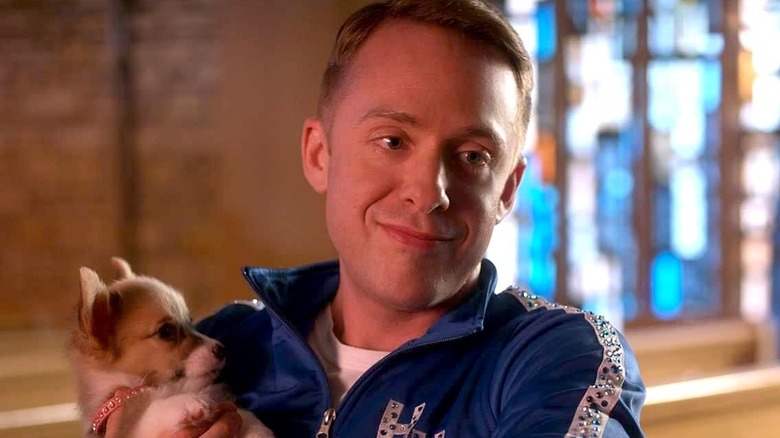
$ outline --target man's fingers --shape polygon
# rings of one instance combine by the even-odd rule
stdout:
[[[234,402],[228,401],[221,401],[216,405],[216,409],[217,415],[220,415],[225,413],[229,411],[237,411],[238,407],[237,406]]]
[[[207,431],[208,426],[192,426],[176,432],[169,438],[197,438]],[[157,438],[162,438],[170,435],[161,435]]]

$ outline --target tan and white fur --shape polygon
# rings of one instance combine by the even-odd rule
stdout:
[[[154,278],[136,275],[124,259],[111,258],[117,273],[117,280],[107,286],[92,269],[80,268],[81,295],[76,326],[69,354],[75,372],[85,437],[94,437],[91,427],[93,415],[118,389],[146,386],[146,390],[127,401],[115,427],[119,437],[144,438],[169,436],[184,427],[195,426],[214,420],[218,403],[228,397],[223,388],[213,383],[224,363],[224,353],[222,344],[195,331],[184,299],[176,289]],[[274,435],[250,413],[239,411],[244,421],[240,436],[246,438],[268,438]]]

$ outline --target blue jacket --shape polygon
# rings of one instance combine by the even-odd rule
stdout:
[[[496,272],[491,262],[483,260],[478,291],[432,326],[424,336],[407,342],[368,370],[351,388],[338,406],[332,406],[325,371],[305,340],[318,314],[335,295],[339,280],[337,261],[285,270],[245,268],[243,273],[260,298],[259,305],[232,304],[199,323],[198,329],[226,345],[227,361],[221,378],[237,396],[239,405],[253,412],[281,438],[350,438],[383,437],[436,438],[573,437],[644,437],[639,426],[639,412],[645,395],[636,360],[621,335],[600,316],[553,304],[513,288],[494,295]]]

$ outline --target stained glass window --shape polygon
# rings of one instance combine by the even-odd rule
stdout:
[[[734,313],[731,303],[739,303],[743,316],[756,319],[766,318],[772,293],[780,298],[780,262],[773,248],[780,238],[774,223],[780,209],[778,183],[780,176],[780,53],[775,46],[780,39],[780,0],[582,0],[505,0],[505,10],[534,57],[537,82],[531,132],[525,149],[530,164],[519,190],[516,207],[488,252],[495,260],[508,260],[505,282],[515,282],[551,299],[606,314],[616,325],[719,316]],[[739,14],[740,27],[725,19]]]
[[[555,21],[554,10],[550,2],[538,3],[534,0],[514,1],[507,2],[508,15],[532,56],[537,77],[533,96],[535,111],[532,115],[524,152],[528,160],[528,166],[518,191],[514,211],[496,230],[487,255],[498,264],[499,285],[517,284],[549,299],[553,299],[556,287],[556,262],[554,254],[558,247],[557,224],[559,192],[555,184],[555,139],[551,132],[552,110],[551,87],[540,72],[552,71],[551,63],[555,50]]]
[[[648,29],[649,63],[647,68],[649,149],[653,168],[651,183],[655,213],[652,245],[651,306],[654,317],[661,319],[716,315],[720,310],[720,261],[719,214],[720,208],[718,163],[720,114],[720,60],[722,37],[718,30],[718,9],[709,7],[714,2],[656,0],[651,3]]]
[[[780,53],[777,46],[780,36],[780,2],[768,0],[742,0],[740,11],[739,50],[739,115],[742,132],[741,147],[744,158],[742,162],[742,181],[744,193],[740,208],[742,270],[741,295],[741,312],[746,319],[761,321],[769,316],[771,296],[775,296],[775,316],[780,319],[780,278],[778,274],[779,258],[776,249],[780,243],[776,222],[780,206],[778,198],[778,150],[780,143]]]

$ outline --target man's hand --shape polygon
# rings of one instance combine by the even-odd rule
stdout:
[[[237,411],[236,405],[230,402],[221,402],[217,407],[217,420],[212,424],[201,424],[186,427],[173,433],[162,431],[161,434],[153,438],[236,438],[241,428],[242,420]],[[106,427],[106,438],[127,438],[125,437],[120,437],[116,427],[123,413],[123,409],[119,408],[109,417]]]

